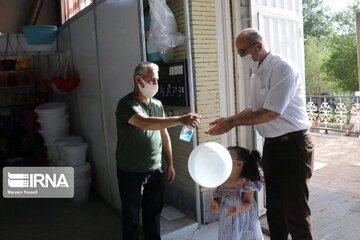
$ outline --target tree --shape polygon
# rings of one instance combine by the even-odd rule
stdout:
[[[356,0],[345,10],[337,12],[333,17],[330,17],[328,8],[323,7],[323,0],[303,0],[304,27],[305,43],[305,69],[307,89],[308,93],[318,93],[325,91],[338,90],[343,90],[354,91],[358,90],[357,57],[355,14],[360,11],[360,0]]]
[[[354,91],[358,90],[358,83],[357,60],[357,53],[356,34],[348,34],[344,35],[332,34],[329,40],[329,54],[328,58],[324,61],[322,65],[322,69],[326,74],[328,79],[336,79],[337,85],[340,89],[338,90],[347,90]]]
[[[358,79],[357,58],[356,21],[355,19],[356,13],[360,11],[360,0],[356,0],[352,5],[348,6],[347,10],[341,11],[336,13],[333,19],[336,21],[335,30],[331,35],[328,42],[329,56],[324,62],[322,66],[328,77],[331,78],[336,79],[338,87],[342,90],[347,90],[354,91],[358,90]]]
[[[314,94],[319,95],[324,92],[330,92],[336,89],[336,82],[329,79],[323,71],[321,71],[321,66],[323,62],[326,57],[326,50],[327,52],[325,41],[311,36],[309,36],[305,45],[305,68],[306,90],[307,94]]]
[[[329,8],[323,6],[323,0],[303,0],[303,5],[302,3],[303,11],[304,35],[305,42],[307,40],[308,36],[310,36],[322,39],[326,38],[330,34],[332,30],[332,21]]]
[[[360,10],[360,0],[355,0],[354,3],[347,7],[347,10],[344,11],[340,11],[335,14],[332,21],[336,22],[335,27],[336,32],[341,35],[350,34],[356,34],[356,21],[355,17],[356,15]]]

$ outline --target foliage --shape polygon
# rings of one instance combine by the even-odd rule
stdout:
[[[351,5],[347,7],[347,10],[337,12],[334,16],[332,20],[332,21],[336,23],[335,25],[334,23],[335,30],[338,34],[343,35],[352,34],[356,34],[356,23],[355,19],[356,13],[360,12],[360,0],[355,0]]]
[[[326,48],[324,41],[311,36],[308,36],[307,44],[306,42],[305,47],[305,68],[306,90],[307,94],[320,94],[323,92],[330,92],[336,90],[336,81],[328,81],[326,74],[321,71],[321,65],[325,58]]]
[[[329,39],[330,44],[328,49],[329,53],[329,57],[322,63],[322,69],[327,75],[329,79],[334,79],[337,83],[338,88],[342,90],[349,90],[354,91],[358,90],[358,82],[357,59],[357,53],[356,34],[350,34],[342,35],[332,34]]]
[[[360,0],[356,0],[345,10],[337,12],[331,17],[329,13],[329,9],[323,6],[323,0],[303,0],[304,29],[305,43],[305,71],[307,88],[307,92],[313,94],[319,94],[325,91],[330,92],[337,90],[344,90],[355,91],[359,89],[357,63],[357,54],[355,14],[360,11]]]
[[[303,5],[302,3],[303,8],[304,36],[305,41],[307,41],[309,35],[321,39],[326,38],[330,34],[332,29],[332,25],[331,16],[329,12],[331,10],[327,7],[323,7],[323,0],[303,0]]]

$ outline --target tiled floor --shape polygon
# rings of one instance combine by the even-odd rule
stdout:
[[[321,184],[332,187],[356,196],[360,196],[360,138],[349,137],[336,135],[313,134],[313,141],[315,145],[315,170],[313,176],[312,181]]]
[[[315,155],[315,170],[310,183],[310,203],[313,218],[314,240],[360,240],[360,139],[348,137],[319,134],[313,134],[313,140],[316,146]],[[120,239],[121,231],[121,222],[119,216],[114,209],[105,204],[100,198],[93,196],[89,203],[78,205],[71,202],[59,199],[29,199],[0,199],[0,240],[55,240],[59,239],[76,240],[107,240]],[[182,233],[178,232],[177,237],[165,239],[184,240],[217,240],[218,221],[210,224],[204,225],[194,231],[193,225]],[[265,240],[269,239],[268,235],[264,236]]]
[[[360,240],[360,138],[349,137],[337,135],[313,134],[313,141],[316,147],[315,152],[315,170],[311,179],[310,198],[310,204],[313,214],[313,226],[315,239]]]
[[[313,134],[313,141],[315,145],[315,163],[313,176],[310,182],[310,205],[312,213],[314,240],[360,240],[360,138],[348,137],[340,135]],[[217,240],[218,221],[207,225],[203,225],[194,233],[185,235],[175,240]],[[263,226],[267,229],[266,217],[261,220]],[[268,236],[264,235],[265,240],[270,239]]]

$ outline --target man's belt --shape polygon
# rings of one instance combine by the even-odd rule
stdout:
[[[290,139],[295,138],[297,137],[306,135],[308,132],[307,128],[306,130],[301,130],[288,133],[277,137],[271,138],[265,138],[265,142],[268,143],[274,143],[286,141]]]

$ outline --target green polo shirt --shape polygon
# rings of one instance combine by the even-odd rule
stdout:
[[[116,113],[117,135],[117,145],[116,154],[117,166],[120,170],[135,172],[145,172],[154,170],[161,167],[162,149],[162,142],[160,130],[147,130],[140,128],[128,123],[128,120],[135,114],[140,113],[146,116],[165,117],[165,113],[161,102],[155,98],[151,98],[150,104],[148,105],[134,98],[131,93],[120,99],[118,103]]]

